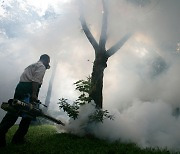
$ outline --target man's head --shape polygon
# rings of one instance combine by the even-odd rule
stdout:
[[[44,65],[46,68],[47,69],[51,68],[50,67],[49,62],[50,64],[50,57],[46,54],[44,54],[40,56],[40,60]]]

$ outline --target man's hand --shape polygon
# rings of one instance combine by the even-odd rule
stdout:
[[[36,95],[37,94],[32,94],[31,98],[32,102],[36,102],[38,99]]]
[[[33,102],[36,102],[38,99],[37,95],[39,87],[39,83],[35,82],[32,82],[32,94],[31,98]]]

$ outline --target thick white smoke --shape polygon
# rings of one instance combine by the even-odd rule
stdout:
[[[180,120],[176,113],[173,114],[173,110],[172,106],[160,100],[157,100],[153,102],[143,102],[139,100],[134,100],[130,107],[122,111],[113,108],[108,110],[111,112],[109,113],[115,116],[114,120],[107,119],[102,123],[88,123],[89,116],[94,113],[95,109],[95,105],[92,103],[83,106],[80,110],[79,116],[77,120],[71,119],[66,122],[66,127],[57,126],[60,132],[66,132],[75,134],[81,136],[88,134],[93,135],[101,139],[112,141],[120,140],[121,142],[128,143],[135,143],[142,148],[151,147],[157,148],[158,147],[163,149],[164,148],[177,151],[180,150],[179,147],[180,137],[179,133],[180,125]]]

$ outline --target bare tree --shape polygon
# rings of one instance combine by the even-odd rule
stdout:
[[[95,101],[97,109],[98,108],[102,108],[103,96],[102,92],[103,88],[103,82],[104,70],[107,66],[107,62],[109,57],[110,57],[118,51],[130,37],[133,34],[129,33],[127,34],[123,37],[110,48],[106,50],[107,35],[108,15],[107,1],[106,0],[102,0],[103,9],[102,22],[101,32],[100,36],[99,43],[96,41],[89,28],[85,19],[83,11],[82,2],[83,1],[79,0],[80,16],[80,20],[82,27],[83,30],[86,36],[93,47],[95,52],[95,60],[94,60],[92,73],[91,86],[92,88],[89,94],[90,97]]]

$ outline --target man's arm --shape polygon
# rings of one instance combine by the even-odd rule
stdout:
[[[34,102],[38,100],[38,96],[39,88],[43,80],[43,79],[46,69],[44,65],[39,65],[41,66],[37,65],[37,67],[33,74],[32,81],[32,94],[31,98],[33,102],[34,100]]]
[[[37,93],[38,93],[39,88],[40,84],[37,82],[32,82],[32,96],[31,97],[32,101],[37,101],[38,99]]]

